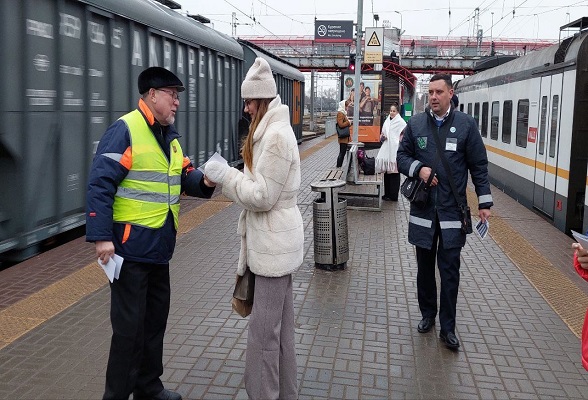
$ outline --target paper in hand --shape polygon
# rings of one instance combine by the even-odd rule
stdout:
[[[571,231],[573,236],[577,241],[584,249],[588,249],[588,236],[584,235],[573,230]]]
[[[475,227],[475,229],[479,236],[483,239],[485,238],[489,230],[489,221],[487,220],[484,222],[481,221],[483,220],[479,220]]]
[[[197,168],[197,169],[204,173],[204,166],[210,161],[216,161],[221,163],[228,164],[227,160],[222,157],[218,152],[216,152],[207,160],[208,161]]]
[[[121,256],[114,254],[105,265],[100,259],[97,260],[99,265],[102,267],[108,278],[111,283],[116,279],[118,279],[120,274],[121,267],[124,260]]]

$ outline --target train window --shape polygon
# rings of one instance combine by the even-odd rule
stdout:
[[[468,103],[467,109],[467,113],[468,115],[472,115],[472,103]]]
[[[478,127],[479,129],[480,117],[480,103],[475,103],[474,106],[474,114],[473,116],[475,120]]]
[[[557,132],[558,114],[559,100],[559,95],[554,95],[552,101],[551,122],[549,150],[549,155],[552,159],[555,157]]]
[[[500,109],[499,102],[495,100],[492,104],[491,115],[491,127],[490,138],[494,140],[498,140],[499,122],[499,115]]]
[[[488,129],[488,118],[489,106],[488,102],[483,102],[482,105],[482,119],[481,134],[483,137],[487,137]]]
[[[538,153],[542,155],[544,154],[545,144],[545,140],[547,112],[547,96],[543,96],[541,102],[541,110],[540,123],[539,142]]]
[[[516,138],[516,146],[526,148],[527,146],[528,123],[529,115],[529,99],[523,100],[518,100],[517,113]]]
[[[503,109],[503,114],[502,137],[502,142],[507,143],[511,143],[512,115],[512,101],[509,100],[504,102]]]
[[[459,105],[459,109],[462,113],[464,110],[464,105],[462,104]]]

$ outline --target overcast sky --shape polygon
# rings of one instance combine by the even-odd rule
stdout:
[[[382,26],[383,21],[387,19],[392,27],[401,27],[405,35],[416,36],[473,36],[477,30],[476,26],[483,30],[484,37],[500,38],[559,39],[560,26],[588,15],[588,0],[503,0],[467,2],[462,0],[447,0],[433,1],[417,0],[403,1],[377,0],[363,0],[363,27],[376,26],[372,15],[379,14],[378,26]],[[182,5],[182,12],[202,15],[210,19],[215,29],[231,36],[232,30],[232,13],[236,12],[237,22],[236,31],[238,36],[305,35],[314,35],[314,19],[325,20],[357,20],[358,5],[356,0],[174,0]],[[478,22],[476,25],[476,6],[479,10]]]

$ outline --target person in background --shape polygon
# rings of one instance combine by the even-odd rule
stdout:
[[[347,109],[350,100],[341,100],[339,104],[336,123],[340,128],[350,127],[351,124],[347,116]],[[347,151],[348,144],[351,140],[351,135],[345,138],[338,138],[339,148],[339,154],[337,160],[336,167],[341,168],[345,156]]]
[[[380,139],[382,143],[381,147],[375,159],[375,169],[376,173],[384,173],[384,193],[383,200],[392,201],[397,201],[400,184],[400,174],[399,174],[396,160],[398,148],[403,131],[406,125],[406,123],[399,114],[397,102],[390,105],[389,116],[385,121],[383,125]]]
[[[585,280],[588,281],[588,249],[584,249],[579,243],[573,243],[571,247],[575,250],[573,263],[577,273]],[[582,350],[581,354],[582,362],[583,367],[588,371],[588,310],[587,310],[584,321],[582,333]]]
[[[178,141],[179,135],[173,125],[180,101],[177,93],[184,90],[183,83],[171,72],[161,67],[151,67],[141,72],[137,80],[140,97],[137,109],[123,116],[109,127],[100,141],[91,168],[87,193],[86,222],[86,240],[95,243],[96,254],[104,264],[115,254],[124,258],[119,277],[111,283],[111,322],[113,331],[106,375],[104,399],[128,399],[132,392],[134,400],[181,400],[181,395],[164,388],[160,377],[163,372],[163,341],[170,305],[170,284],[169,263],[175,248],[181,194],[211,198],[215,185],[206,180],[201,172],[195,169],[184,154]]]
[[[297,399],[297,372],[293,296],[292,288],[293,274],[303,262],[304,248],[304,229],[302,217],[297,205],[297,197],[301,181],[300,160],[297,141],[291,126],[288,106],[282,104],[269,64],[263,58],[257,58],[247,74],[240,91],[245,101],[245,111],[251,115],[251,124],[248,136],[241,150],[245,166],[243,172],[219,162],[208,162],[205,167],[205,176],[212,181],[221,184],[223,194],[243,208],[238,225],[241,243],[237,274],[243,276],[247,265],[255,276],[254,300],[249,322],[244,381],[250,399]]]
[[[457,95],[455,94],[453,94],[451,101],[451,103],[454,109],[457,109],[459,105],[459,100]]]
[[[411,203],[409,221],[408,241],[416,247],[418,300],[422,318],[418,326],[418,332],[426,333],[434,326],[437,312],[437,289],[435,275],[436,262],[441,280],[439,317],[441,326],[440,338],[449,349],[457,349],[461,345],[455,333],[456,307],[460,276],[460,252],[466,241],[466,234],[462,229],[462,217],[459,203],[450,187],[449,176],[453,177],[460,202],[467,204],[466,191],[469,171],[478,199],[478,213],[480,220],[485,221],[491,216],[490,208],[493,204],[488,177],[488,163],[486,151],[475,120],[471,116],[455,110],[451,103],[453,92],[451,77],[445,74],[436,74],[430,79],[428,106],[424,112],[412,117],[407,124],[397,155],[398,170],[408,177],[417,177],[427,182],[432,172],[432,167],[436,168],[426,206],[419,208]],[[438,155],[435,134],[439,137],[442,155],[446,158],[450,171],[445,170],[441,161],[436,162]]]

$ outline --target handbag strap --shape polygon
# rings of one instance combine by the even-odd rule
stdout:
[[[443,164],[443,166],[447,173],[449,182],[454,196],[460,208],[462,208],[464,204],[461,200],[458,194],[454,180],[452,175],[451,170],[444,155],[441,150],[441,142],[439,136],[443,136],[445,138],[441,133],[440,129],[438,129],[438,132],[433,134],[434,138],[436,142],[437,153]],[[453,120],[453,115],[451,120]]]

